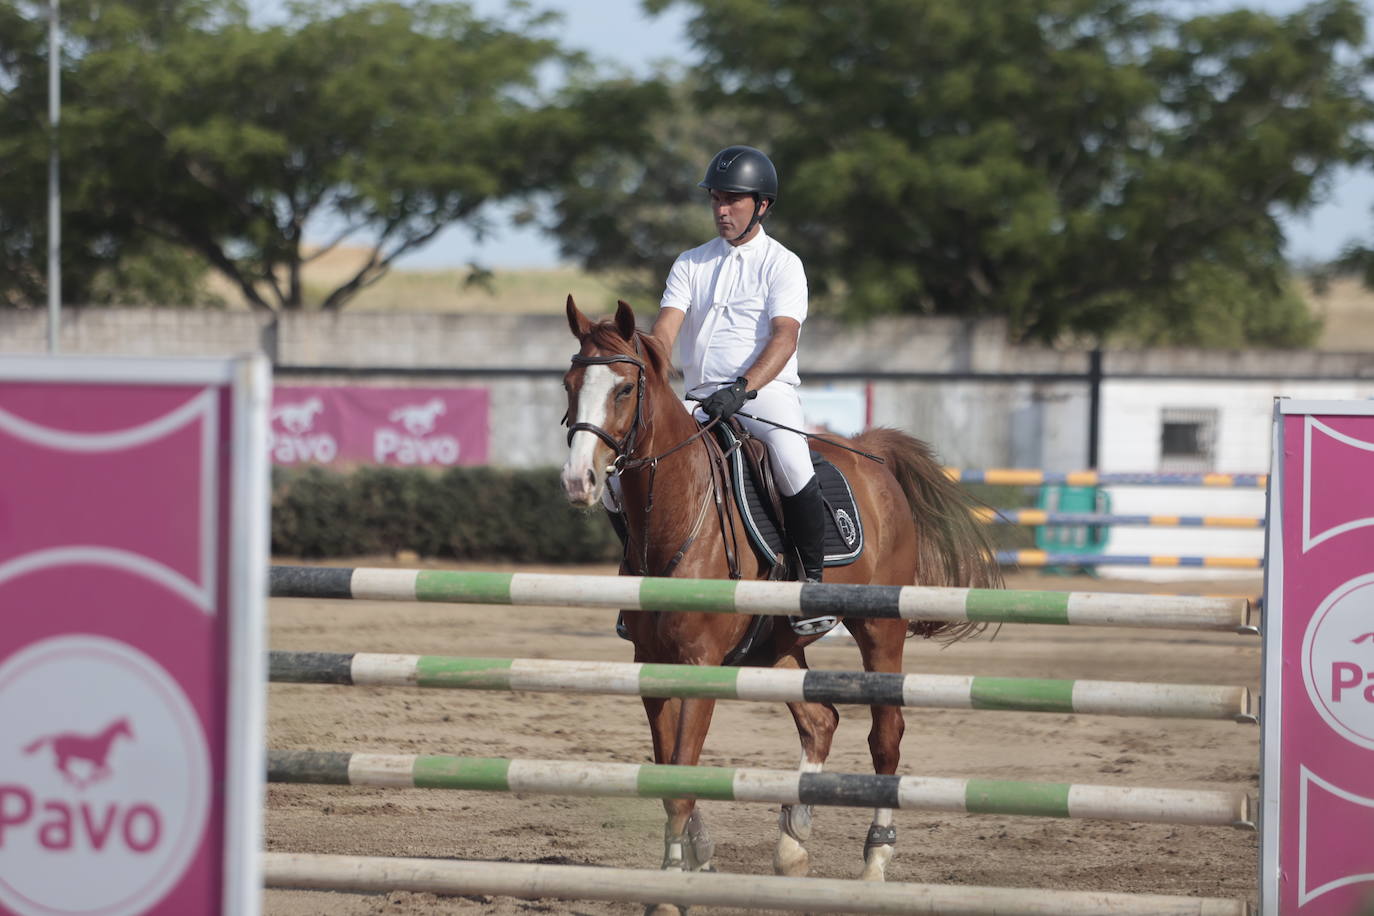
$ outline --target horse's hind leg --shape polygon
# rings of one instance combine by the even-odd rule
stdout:
[[[834,733],[839,721],[838,710],[829,703],[794,702],[787,704],[797,728],[802,748],[800,770],[804,773],[820,772],[829,754]],[[795,877],[807,874],[809,867],[809,855],[804,845],[811,835],[812,809],[810,805],[782,805],[779,818],[779,836],[775,851],[773,866],[776,874]],[[805,668],[804,658],[799,649],[777,661],[776,667]]]
[[[862,621],[847,621],[859,647],[867,671],[900,672],[906,632],[906,621],[867,619]],[[872,705],[871,710],[872,724],[868,739],[875,773],[889,775],[896,773],[900,760],[900,746],[905,727],[902,706]],[[893,808],[877,808],[865,840],[862,880],[885,881],[885,869],[895,853],[896,830],[893,824]]]

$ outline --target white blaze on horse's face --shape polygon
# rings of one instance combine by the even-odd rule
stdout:
[[[605,485],[605,466],[609,459],[604,457],[610,450],[601,439],[586,429],[574,433],[571,438],[569,455],[562,471],[562,482],[568,499],[575,505],[590,507],[600,499]],[[589,365],[584,367],[582,381],[576,401],[576,416],[570,416],[570,423],[586,423],[605,429],[614,391],[622,379],[608,365]],[[597,454],[604,454],[599,462]]]

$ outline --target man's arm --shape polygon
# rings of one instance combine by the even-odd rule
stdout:
[[[662,343],[666,351],[671,353],[673,345],[685,319],[685,312],[675,307],[662,307],[657,315],[650,334]]]
[[[708,417],[724,419],[734,415],[756,392],[774,379],[786,364],[797,348],[800,324],[795,318],[777,317],[770,321],[770,336],[759,356],[740,379],[717,390],[701,401],[701,408]]]
[[[797,349],[801,324],[796,319],[785,317],[775,317],[770,322],[770,337],[763,350],[755,361],[745,372],[743,377],[747,379],[749,390],[759,390],[773,380],[783,369]]]

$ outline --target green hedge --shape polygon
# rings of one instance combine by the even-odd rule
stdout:
[[[439,473],[415,469],[365,467],[346,474],[314,468],[273,471],[272,550],[275,555],[309,558],[388,555],[410,550],[422,556],[467,560],[556,563],[614,562],[618,559],[619,543],[600,509],[578,510],[567,504],[556,469],[508,470],[486,467],[456,468]],[[968,488],[989,505],[1010,509],[1034,503],[1023,488],[972,485]],[[1000,549],[1033,546],[1032,529],[1000,524],[994,528],[994,539]]]
[[[618,541],[600,509],[578,510],[569,505],[561,488],[558,469],[506,470],[486,467],[454,468],[438,474],[422,470],[367,466],[346,474],[314,468],[274,471],[272,503],[272,550],[275,555],[311,558],[389,554],[407,550],[429,557],[518,562],[575,563],[614,561],[618,554]]]

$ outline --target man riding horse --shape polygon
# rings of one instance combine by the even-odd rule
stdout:
[[[806,439],[796,431],[804,422],[798,391],[797,347],[808,308],[808,287],[801,259],[765,232],[762,224],[778,197],[778,176],[772,161],[756,148],[736,145],[717,152],[698,186],[708,191],[718,238],[680,254],[670,271],[652,334],[670,351],[684,329],[677,364],[683,370],[688,398],[698,401],[698,416],[728,420],[752,398],[751,413],[762,419],[740,416],[739,423],[767,446],[782,499],[783,524],[799,560],[798,578],[817,583],[823,578],[825,517],[821,493]],[[790,618],[797,635],[810,636],[826,632],[837,624],[834,615]],[[613,494],[608,488],[606,504],[618,533],[625,530]]]

